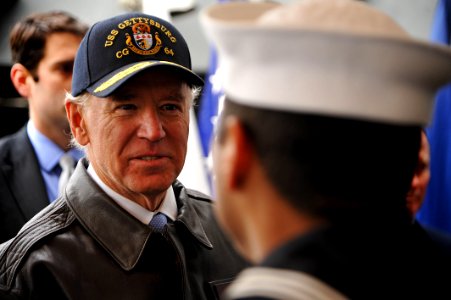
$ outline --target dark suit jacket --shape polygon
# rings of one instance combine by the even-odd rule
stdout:
[[[26,125],[16,133],[0,139],[0,242],[6,241],[14,236],[25,223],[43,208],[49,204],[48,196],[45,187],[45,183],[40,171],[36,155],[26,132]]]

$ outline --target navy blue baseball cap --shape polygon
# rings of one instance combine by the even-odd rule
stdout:
[[[190,53],[186,42],[181,34],[175,27],[165,20],[145,14],[136,12],[121,15],[96,23],[89,30],[83,39],[78,50],[74,64],[71,95],[77,96],[86,91],[98,97],[106,97],[110,95],[120,86],[133,76],[144,70],[153,67],[159,67],[170,68],[182,75],[189,85],[203,86],[203,80],[192,71]]]

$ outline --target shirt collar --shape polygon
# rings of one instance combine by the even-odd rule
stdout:
[[[41,168],[48,172],[52,171],[54,167],[58,164],[61,157],[65,152],[60,147],[39,131],[30,119],[27,124],[27,133],[30,139],[32,145],[35,151],[39,164]],[[71,148],[68,152],[74,159],[74,161],[78,161],[85,154],[80,150],[75,148]]]
[[[113,190],[102,181],[97,174],[90,163],[87,170],[88,173],[92,178],[106,194],[110,197],[121,207],[131,215],[137,219],[144,224],[148,225],[150,221],[155,213],[160,212],[164,213],[167,217],[173,221],[175,221],[178,212],[177,207],[175,196],[172,186],[169,187],[167,191],[164,199],[158,210],[152,212],[133,201],[121,195]]]

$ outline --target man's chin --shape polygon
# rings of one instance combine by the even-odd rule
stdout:
[[[158,181],[150,179],[148,180],[150,181],[139,184],[134,184],[133,189],[135,192],[140,193],[146,195],[155,195],[160,194],[166,192],[168,188],[172,185],[173,181],[169,182],[170,181]]]

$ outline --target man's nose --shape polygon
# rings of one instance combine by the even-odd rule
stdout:
[[[138,137],[147,139],[151,141],[156,141],[160,140],[165,137],[165,133],[161,119],[159,115],[155,109],[147,109],[143,112],[138,132]]]

